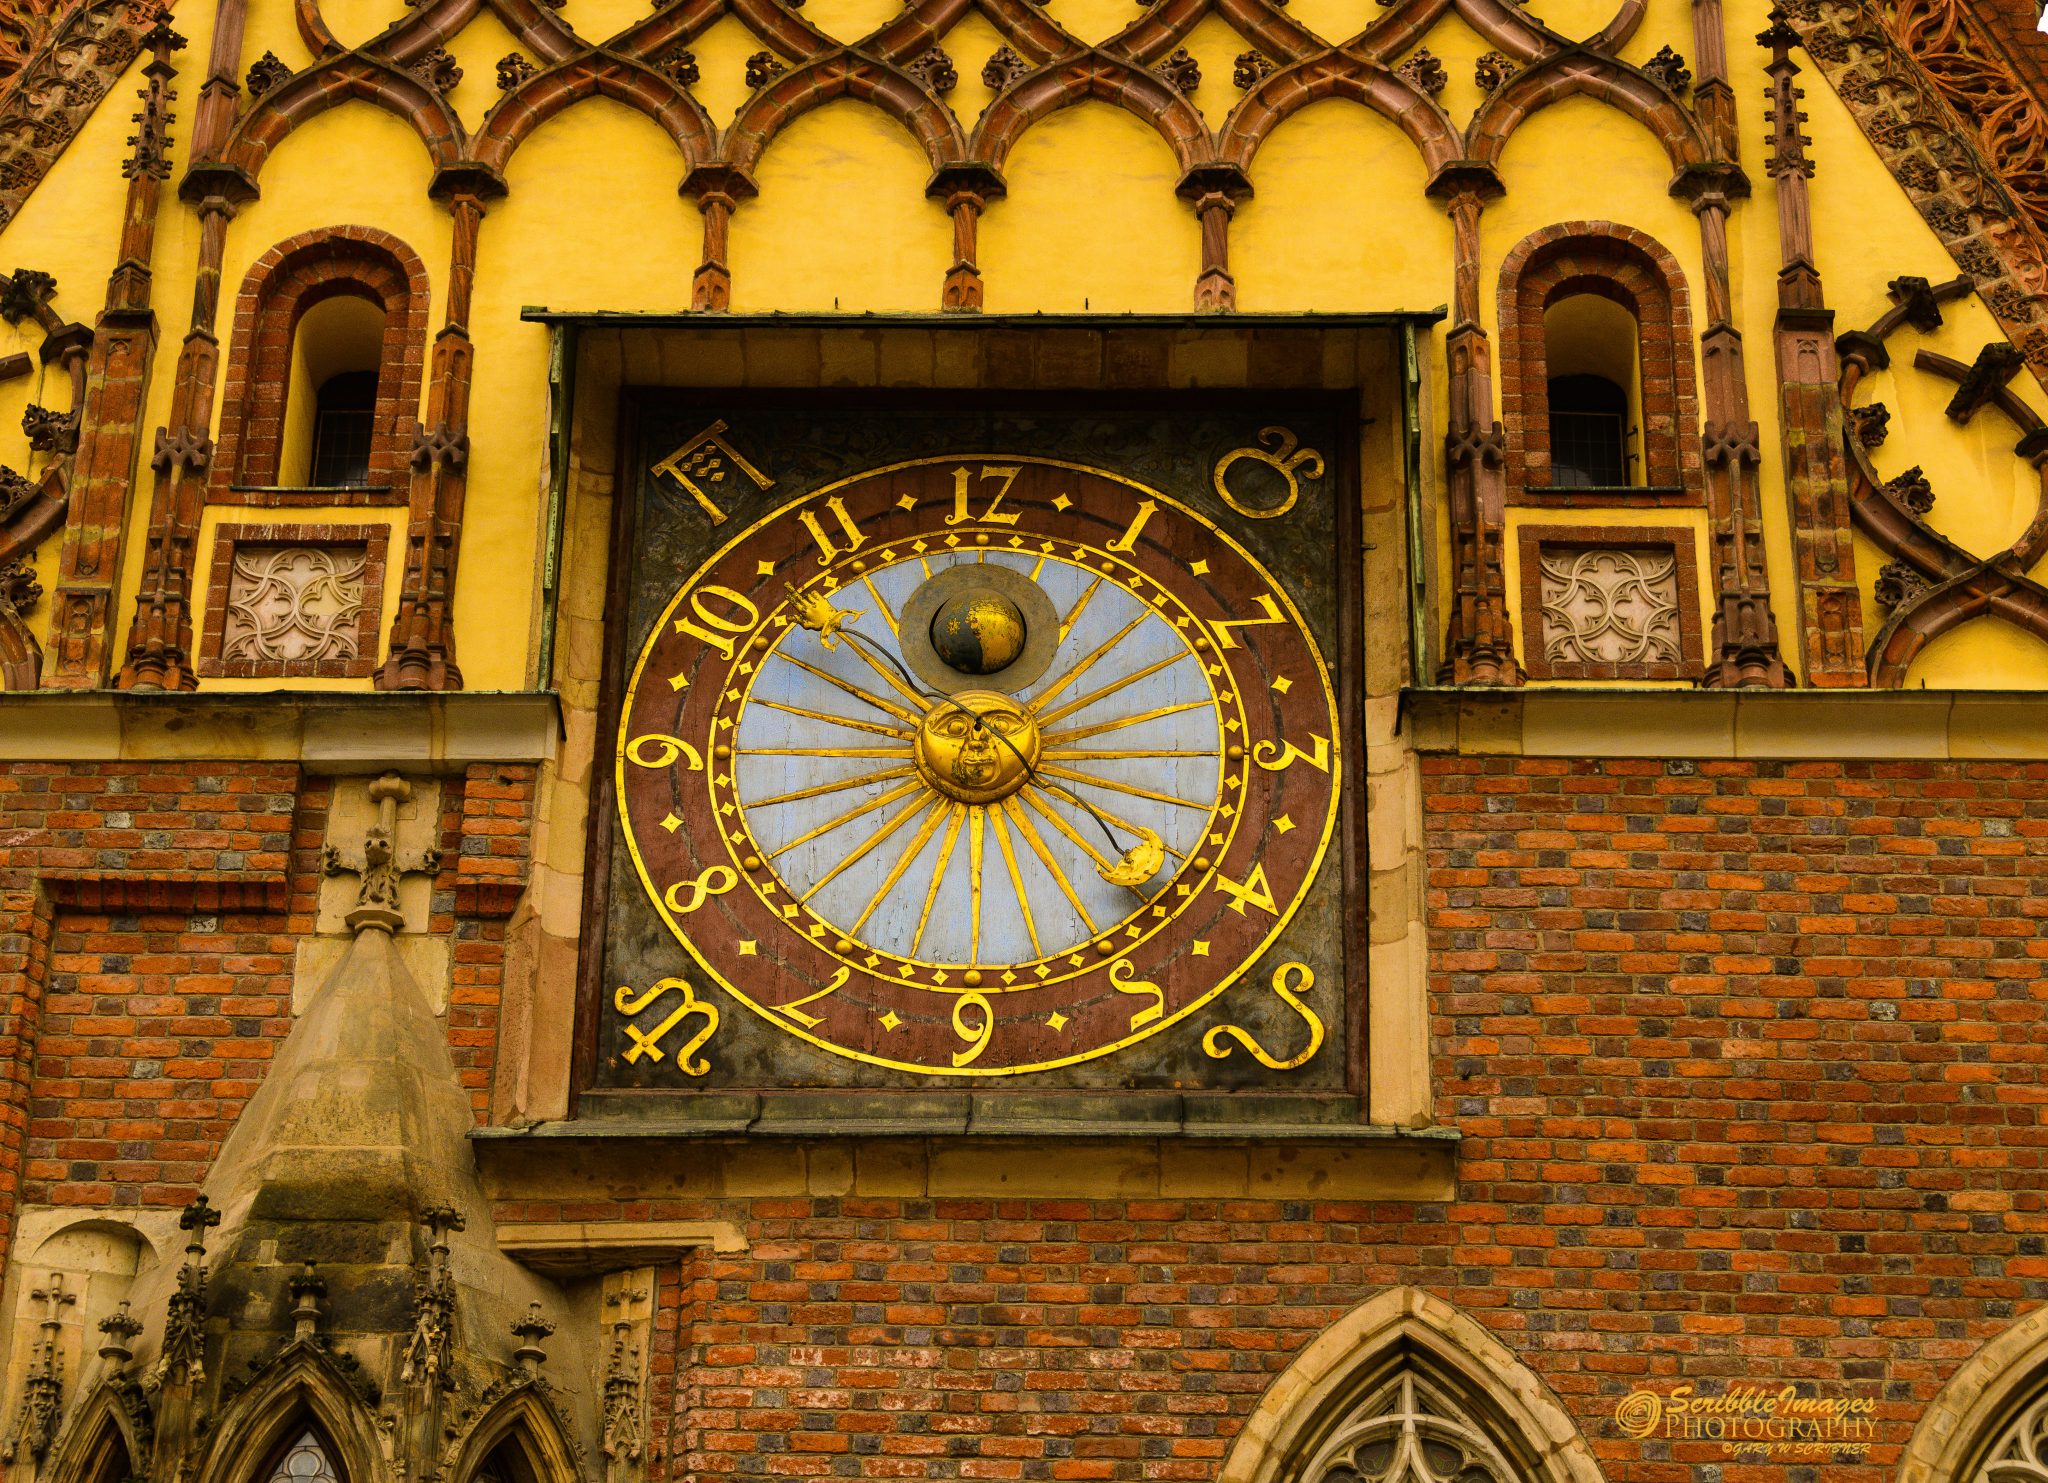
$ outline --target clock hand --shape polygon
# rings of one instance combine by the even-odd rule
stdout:
[[[825,593],[814,587],[799,591],[785,581],[797,624],[819,634],[822,647],[836,649],[836,639],[843,639],[886,664],[928,705],[944,705],[968,715],[982,732],[994,737],[1013,754],[1030,782],[1044,786],[1034,764],[1007,734],[988,724],[986,716],[954,696],[941,694],[919,684],[898,657],[848,625],[866,615],[864,610],[834,609]],[[1102,832],[1111,849],[1120,851],[1115,865],[1098,865],[1097,872],[1106,882],[1136,891],[1154,877],[1164,862],[1163,840],[1155,831],[1136,825],[1137,843],[1123,848],[1105,817],[1079,793],[1068,789],[1064,795],[1084,809]]]

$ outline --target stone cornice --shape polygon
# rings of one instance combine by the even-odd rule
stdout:
[[[457,770],[471,762],[538,762],[553,758],[562,735],[559,702],[552,693],[236,692],[232,693],[44,692],[10,695],[0,702],[0,762],[163,760],[288,761],[320,773]]]
[[[1522,691],[1429,689],[1404,692],[1402,713],[1414,745],[1421,752],[1542,757],[1707,760],[2048,760],[2048,694],[2012,691],[1940,691],[1880,692],[1648,689],[1615,687],[1588,689],[1545,686]]]

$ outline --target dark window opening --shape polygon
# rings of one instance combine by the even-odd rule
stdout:
[[[1622,388],[1604,376],[1576,374],[1549,379],[1548,388],[1552,487],[1619,488],[1629,483],[1627,451],[1628,397]]]
[[[369,483],[378,377],[375,371],[349,371],[329,377],[318,389],[312,436],[309,483],[317,488],[363,487]]]

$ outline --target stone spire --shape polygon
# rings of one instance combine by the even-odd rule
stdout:
[[[404,922],[399,893],[403,876],[436,869],[435,852],[400,850],[397,810],[413,791],[405,780],[388,774],[368,787],[374,814],[355,839],[329,840],[326,868],[358,876],[346,952],[311,997],[208,1174],[198,1209],[221,1222],[205,1277],[204,1368],[216,1409],[295,1351],[318,1356],[372,1409],[414,1483],[438,1477],[456,1416],[527,1373],[511,1336],[514,1322],[534,1311],[562,1311],[559,1291],[498,1251],[467,1140],[475,1119],[439,1022],[393,941]],[[138,1312],[161,1313],[176,1299],[172,1278],[133,1295]],[[160,1435],[158,1451],[181,1448],[195,1440]],[[169,1477],[161,1454],[152,1475]]]

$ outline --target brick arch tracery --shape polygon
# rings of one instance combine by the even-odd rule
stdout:
[[[1592,292],[1619,304],[1635,318],[1642,392],[1641,415],[1645,481],[1651,486],[1682,490],[1693,499],[1702,497],[1695,359],[1688,289],[1675,256],[1642,231],[1606,222],[1568,222],[1540,229],[1516,245],[1502,262],[1499,292],[1502,376],[1502,420],[1507,442],[1508,487],[1513,494],[1548,487],[1552,480],[1544,312],[1563,298]]]
[[[294,337],[301,317],[314,304],[339,295],[354,295],[374,302],[384,311],[369,483],[399,490],[406,485],[411,429],[419,407],[429,299],[428,275],[417,253],[392,234],[360,226],[342,226],[300,234],[270,249],[249,269],[236,302],[213,479],[217,496],[233,484],[275,485],[278,481]]]

